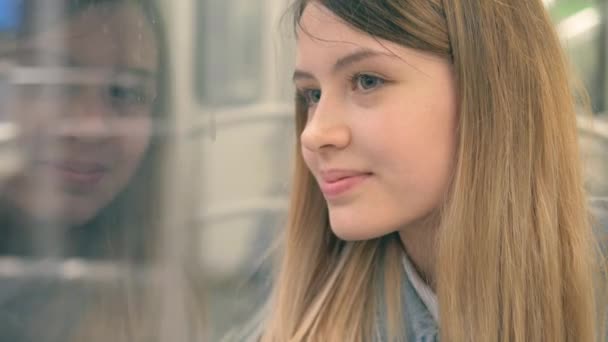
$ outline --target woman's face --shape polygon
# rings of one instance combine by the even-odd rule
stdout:
[[[304,9],[298,33],[296,69],[293,78],[299,94],[308,103],[307,122],[301,136],[302,156],[317,182],[327,202],[332,230],[340,237],[349,240],[369,239],[403,229],[429,216],[440,204],[447,191],[455,157],[457,109],[456,90],[453,71],[450,62],[442,58],[385,41],[353,29],[324,7],[313,2]]]
[[[16,64],[11,109],[21,129],[20,143],[26,155],[26,165],[22,173],[9,182],[6,192],[14,204],[34,220],[70,226],[82,224],[93,217],[117,195],[130,181],[147,150],[151,137],[153,104],[157,89],[156,74],[159,65],[155,36],[141,10],[132,5],[104,5],[84,10],[63,23],[52,26],[21,42],[13,53]]]

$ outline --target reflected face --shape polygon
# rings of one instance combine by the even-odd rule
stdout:
[[[430,215],[440,204],[447,191],[454,163],[457,113],[456,92],[453,72],[450,62],[442,58],[415,50],[356,31],[320,4],[312,3],[304,9],[298,34],[296,69],[293,78],[301,100],[307,104],[307,123],[301,135],[302,156],[316,180],[327,202],[332,230],[340,237],[347,240],[371,239],[406,228]]]
[[[148,148],[151,136],[153,103],[156,96],[156,72],[158,68],[157,48],[154,35],[145,17],[137,7],[130,5],[104,5],[83,11],[62,24],[51,27],[21,43],[15,54],[17,64],[12,107],[22,131],[20,142],[26,153],[27,162],[24,171],[9,184],[7,192],[12,202],[35,220],[70,226],[82,224],[93,217],[125,188],[137,169]]]

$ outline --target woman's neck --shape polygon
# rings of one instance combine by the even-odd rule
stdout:
[[[436,237],[439,225],[439,221],[434,213],[408,225],[399,231],[399,235],[406,253],[414,267],[420,276],[434,292],[436,290],[436,276],[435,272],[436,246]]]

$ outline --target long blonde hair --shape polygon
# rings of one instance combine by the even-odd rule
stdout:
[[[450,191],[440,209],[441,221],[437,239],[436,266],[441,340],[453,342],[474,341],[596,341],[600,337],[599,304],[604,292],[598,291],[599,258],[589,219],[579,157],[576,118],[567,64],[549,16],[540,0],[411,0],[405,1],[317,0],[321,4],[354,28],[378,38],[445,57],[453,62],[459,97],[459,115],[456,163]],[[268,319],[263,328],[261,341],[371,341],[377,311],[385,306],[389,336],[403,337],[400,291],[402,278],[401,247],[396,233],[371,241],[343,242],[331,232],[325,200],[299,153],[301,145],[297,142],[291,203],[280,264]],[[296,101],[296,129],[298,138],[305,125],[304,104]],[[299,0],[293,5],[296,26],[308,1]]]

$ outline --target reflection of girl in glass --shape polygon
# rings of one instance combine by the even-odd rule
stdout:
[[[41,16],[30,16],[32,22],[23,29],[14,48],[2,54],[16,63],[12,101],[12,109],[22,130],[19,142],[27,160],[23,171],[4,185],[2,193],[2,226],[4,239],[0,242],[0,253],[5,254],[41,256],[122,257],[143,258],[147,252],[144,243],[151,243],[155,239],[159,199],[161,138],[153,133],[155,124],[165,112],[163,69],[165,61],[158,18],[146,1],[87,0],[65,2],[65,19],[39,23]],[[37,13],[35,2],[28,2],[27,13]],[[62,8],[59,1],[54,8]]]
[[[578,154],[576,117],[563,55],[550,19],[540,0],[382,1],[342,0],[296,0],[297,55],[294,82],[298,91],[296,110],[298,153],[283,259],[262,341],[530,341],[597,341],[602,295],[598,290],[598,255],[590,225]]]
[[[90,278],[60,280],[50,277],[0,280],[0,329],[3,341],[137,341],[158,338],[163,297],[153,277],[144,271],[158,265],[158,240],[160,221],[164,136],[169,121],[167,117],[166,46],[159,16],[151,0],[56,0],[52,4],[47,1],[25,1],[26,21],[14,44],[1,51],[2,57],[13,62],[10,110],[21,130],[18,144],[25,158],[25,165],[20,173],[2,184],[0,216],[0,254],[30,258],[82,258],[98,261],[112,261],[101,265],[115,265],[118,276],[112,275],[106,279],[103,272],[91,274]],[[47,20],[43,10],[58,11]],[[156,127],[165,128],[158,133]]]

